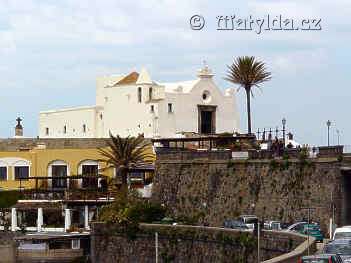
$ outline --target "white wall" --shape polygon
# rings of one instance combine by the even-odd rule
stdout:
[[[79,108],[75,108],[63,110],[55,111],[40,112],[39,121],[39,136],[42,138],[60,138],[71,137],[82,138],[86,137],[89,138],[96,137],[96,107],[81,107]],[[86,133],[83,132],[83,127],[84,123],[86,126]],[[46,135],[46,128],[49,128],[49,135]],[[66,133],[64,133],[64,126],[66,126]]]
[[[217,106],[216,111],[216,133],[239,131],[239,119],[235,97],[235,93],[230,96],[225,96],[214,83],[211,78],[203,78],[205,79],[200,79],[189,93],[166,93],[166,99],[160,103],[160,112],[159,110],[160,118],[160,133],[162,137],[174,136],[175,133],[186,132],[198,132],[198,105],[210,105]],[[204,101],[202,97],[203,91],[209,91],[211,99],[208,101]],[[173,103],[174,113],[172,114],[168,114],[168,103]]]
[[[105,131],[104,137],[108,137],[109,129],[113,134],[117,134],[121,136],[136,135],[143,132],[148,137],[152,136],[153,127],[152,126],[152,114],[150,111],[150,104],[145,102],[148,100],[148,91],[149,85],[122,85],[124,86],[119,86],[107,88],[105,92],[107,99],[104,105],[105,119],[104,117]],[[138,103],[138,98],[137,91],[138,87],[142,87],[142,102]]]

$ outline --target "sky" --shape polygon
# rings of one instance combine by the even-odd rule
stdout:
[[[329,118],[332,123],[330,134],[331,144],[337,144],[337,130],[340,131],[340,144],[351,145],[351,124],[349,117],[348,103],[351,98],[351,53],[350,49],[351,31],[351,0],[327,0],[249,0],[245,1],[165,0],[134,1],[114,0],[85,1],[81,0],[38,0],[14,1],[0,0],[0,110],[0,137],[13,137],[16,116],[23,117],[24,135],[29,137],[38,135],[38,111],[76,106],[95,105],[95,76],[126,73],[146,67],[154,80],[160,82],[181,81],[193,79],[204,60],[215,74],[215,82],[223,89],[236,86],[224,80],[227,68],[237,56],[252,55],[266,63],[268,70],[272,72],[272,80],[255,90],[252,103],[253,130],[279,126],[283,117],[287,119],[287,129],[293,133],[297,142],[324,146],[327,142],[327,129],[326,122]],[[238,18],[267,19],[267,15],[292,19],[298,24],[304,19],[320,19],[321,30],[265,30],[258,34],[256,30],[218,30],[219,17],[234,16]],[[241,117],[241,130],[246,131],[246,104],[243,89],[237,92],[238,109]],[[200,14],[206,22],[202,30],[193,30],[190,26],[190,17]]]

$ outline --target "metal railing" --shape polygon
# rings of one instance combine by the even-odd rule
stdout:
[[[351,154],[351,145],[344,145],[343,153],[346,154]]]

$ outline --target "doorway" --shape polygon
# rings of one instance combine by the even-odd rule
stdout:
[[[348,171],[342,171],[342,192],[341,217],[341,221],[342,225],[351,225],[351,170],[346,170]]]
[[[216,133],[216,106],[210,106],[198,105],[198,130],[199,134],[212,134]]]
[[[67,178],[63,178],[66,177],[67,177],[67,166],[65,165],[52,165],[52,176],[53,178],[52,183],[52,187],[55,188],[66,188],[67,186]],[[54,177],[58,177],[59,178],[54,178]]]

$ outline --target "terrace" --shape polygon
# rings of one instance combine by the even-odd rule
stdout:
[[[152,142],[155,148],[157,155],[157,159],[165,159],[169,160],[176,159],[207,158],[212,159],[266,159],[281,158],[284,156],[291,158],[299,158],[303,155],[309,158],[338,158],[344,154],[344,146],[340,145],[334,146],[328,146],[310,147],[306,145],[300,146],[286,145],[284,138],[278,138],[272,139],[272,136],[268,136],[268,139],[264,138],[258,140],[254,134],[249,135],[218,135],[194,137],[176,138],[169,138],[153,139]],[[289,141],[293,140],[289,138]]]
[[[101,200],[109,201],[111,194],[108,188],[108,177],[101,175],[78,175],[74,176],[43,176],[31,177],[24,179],[20,178],[19,181],[20,186],[19,189],[21,193],[21,199],[28,200],[61,200],[65,201],[74,200],[85,200],[83,201],[94,200],[96,201]],[[27,181],[29,180],[34,181],[33,186],[35,187],[26,189],[27,188],[22,187],[22,181]]]

